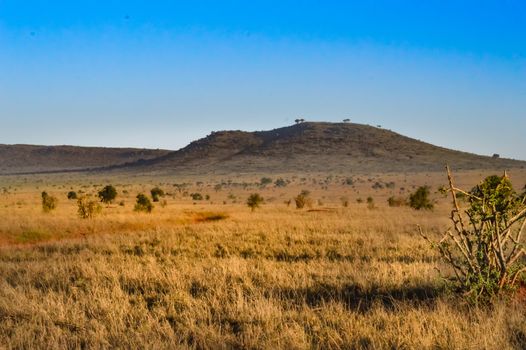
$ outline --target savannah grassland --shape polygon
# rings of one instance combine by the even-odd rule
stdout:
[[[282,175],[289,183],[286,187],[257,186],[260,176],[215,176],[199,178],[160,178],[155,177],[111,178],[65,175],[2,177],[0,183],[0,233],[0,348],[284,348],[295,349],[320,348],[396,349],[526,349],[526,303],[520,295],[486,308],[472,306],[446,290],[436,269],[448,272],[429,245],[417,234],[416,225],[420,225],[429,235],[438,237],[448,226],[449,200],[435,193],[438,186],[447,183],[444,173],[400,175],[355,175],[352,184],[346,183],[347,176],[301,175]],[[67,200],[66,193],[71,190],[95,193],[109,182],[119,191],[118,199],[93,220],[82,220],[76,216],[76,202]],[[406,207],[388,207],[386,200],[391,195],[407,196],[416,186],[430,184],[436,204],[434,211],[415,211]],[[148,193],[154,185],[168,193],[149,215],[133,211],[134,198],[138,192]],[[311,191],[313,207],[300,210],[285,203],[304,189]],[[468,172],[455,174],[459,185],[468,189],[490,173]],[[39,194],[44,190],[59,199],[58,208],[50,213],[42,213]],[[259,192],[267,202],[253,213],[245,204],[248,194]],[[526,170],[511,171],[512,182],[521,189],[526,182]],[[192,200],[189,194],[198,192],[210,200]],[[376,208],[370,209],[364,201],[369,196],[374,198]],[[371,188],[378,181],[383,188]]]

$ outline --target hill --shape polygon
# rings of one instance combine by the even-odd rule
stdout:
[[[240,131],[226,131],[214,132],[206,137],[191,143],[186,147],[149,160],[113,167],[117,171],[129,171],[198,174],[207,173],[239,173],[262,172],[270,173],[293,172],[409,172],[442,170],[446,163],[459,170],[522,168],[526,167],[526,162],[508,159],[495,158],[446,149],[404,136],[391,131],[366,125],[347,123],[308,122],[267,131],[248,132]]]
[[[164,150],[152,150],[146,149],[124,148],[88,147],[66,146],[58,146],[14,145],[6,145],[0,144],[0,174],[10,174],[33,173],[68,171],[104,167],[158,157],[171,152]]]

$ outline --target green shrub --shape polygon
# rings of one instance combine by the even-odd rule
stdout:
[[[203,200],[203,197],[201,193],[191,193],[190,195],[192,199],[197,201],[198,200]]]
[[[270,178],[266,177],[262,177],[260,180],[260,185],[263,187],[272,183],[274,181]]]
[[[101,202],[102,202],[108,205],[109,204],[113,202],[117,195],[117,193],[116,188],[111,185],[106,185],[102,190],[98,192],[98,196]]]
[[[77,199],[77,207],[78,205],[77,213],[80,218],[85,219],[92,219],[102,211],[102,208],[99,202],[92,198],[88,196],[82,196]]]
[[[159,202],[160,197],[164,197],[165,195],[164,191],[160,188],[158,187],[154,187],[156,188],[151,189],[151,195],[153,202]]]
[[[48,194],[48,193],[44,191],[44,192],[41,193],[42,201],[42,207],[43,211],[47,213],[52,211],[52,210],[56,209],[58,202],[57,198]]]
[[[433,209],[434,205],[429,198],[430,190],[428,186],[420,186],[414,193],[410,195],[409,200],[409,204],[411,208],[418,210],[423,210],[421,209],[428,210]]]
[[[260,205],[264,202],[264,198],[257,193],[252,193],[248,198],[246,203],[249,208],[250,206],[251,211],[255,211],[255,209],[260,207]]]
[[[134,211],[151,213],[154,207],[149,198],[145,195],[141,193],[137,195],[136,199],[136,203],[134,209]]]
[[[74,191],[69,191],[67,194],[67,198],[70,200],[77,199],[77,193]]]
[[[453,208],[451,219],[453,228],[448,230],[438,242],[434,242],[425,236],[420,228],[420,234],[434,246],[454,272],[454,277],[449,278],[458,291],[476,303],[493,301],[495,297],[504,291],[513,291],[525,271],[523,242],[521,237],[526,225],[526,198],[514,191],[511,183],[507,176],[490,176],[469,192],[463,191],[454,187],[452,178],[448,168],[448,177],[450,181],[449,191],[453,201]],[[463,193],[468,199],[467,209],[461,210],[456,193]]]
[[[278,187],[285,187],[287,186],[287,182],[282,178],[278,178],[274,183],[275,186]]]

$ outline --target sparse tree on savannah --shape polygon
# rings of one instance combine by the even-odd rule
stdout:
[[[255,209],[259,208],[262,203],[264,202],[264,199],[260,194],[256,193],[252,193],[248,198],[246,203],[247,205],[251,210],[251,211],[255,211]]]
[[[518,195],[513,189],[512,184],[505,172],[503,176],[489,176],[485,180],[468,192],[455,188],[449,166],[447,172],[453,207],[451,214],[452,228],[445,232],[439,241],[433,241],[424,234],[423,230],[419,227],[420,234],[438,251],[443,259],[451,268],[454,273],[448,280],[470,300],[476,303],[493,301],[502,292],[513,291],[525,273],[526,269],[524,262],[525,249],[523,235],[526,225],[526,194]],[[463,193],[468,199],[465,208],[461,208],[458,198],[457,193]]]
[[[350,121],[350,119],[346,118],[347,119],[343,119],[344,124],[345,123],[349,123]]]
[[[434,205],[429,198],[430,190],[428,186],[420,186],[414,193],[410,195],[409,200],[409,204],[411,208],[418,210],[429,210],[433,209]]]
[[[149,198],[145,195],[141,193],[137,195],[136,199],[136,203],[134,209],[134,210],[138,212],[142,212],[151,213],[154,207]]]
[[[99,202],[95,200],[89,196],[82,196],[77,199],[77,207],[78,205],[77,213],[80,218],[85,219],[92,219],[103,210]]]
[[[151,193],[151,195],[153,202],[159,202],[160,197],[164,197],[165,195],[164,191],[160,188],[159,187],[155,187],[150,191]]]
[[[113,202],[113,201],[117,196],[117,191],[114,186],[110,185],[108,185],[98,192],[98,196],[101,202],[106,203],[104,204],[108,205]]]
[[[69,191],[67,194],[67,198],[70,200],[77,199],[77,193],[74,191]]]
[[[48,194],[48,193],[44,191],[41,193],[42,203],[42,207],[43,211],[47,213],[52,211],[52,210],[56,209],[58,202],[57,198]]]

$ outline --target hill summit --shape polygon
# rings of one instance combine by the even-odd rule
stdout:
[[[526,166],[526,162],[482,156],[443,148],[404,136],[388,130],[361,124],[347,123],[306,122],[268,131],[245,132],[241,131],[225,131],[213,132],[206,137],[193,142],[183,148],[152,159],[127,164],[115,168],[121,170],[173,173],[293,172],[325,172],[332,171],[375,172],[409,172],[442,170],[446,162],[458,170],[521,168]]]

